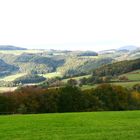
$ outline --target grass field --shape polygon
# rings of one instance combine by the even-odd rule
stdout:
[[[95,88],[97,85],[84,85],[80,88],[83,90]]]
[[[137,71],[132,71],[132,72],[121,75],[121,76],[125,76],[130,80],[140,80],[140,70],[135,70]]]
[[[140,83],[140,81],[136,81],[132,82],[116,82],[111,84],[118,85],[128,88],[131,88],[136,84]]]
[[[0,93],[13,91],[17,89],[17,87],[0,87]]]
[[[87,78],[91,76],[92,75],[83,75],[85,76],[80,76],[69,78],[62,80],[65,84],[69,79],[72,79],[79,80],[83,78]]]
[[[4,116],[0,116],[0,139],[3,140],[139,140],[140,136],[140,111],[126,111],[122,112],[104,112],[82,113],[69,113],[55,114],[33,115],[18,115]]]
[[[131,88],[136,84],[140,83],[140,81],[133,81],[135,82],[131,81],[133,82],[119,82],[109,83],[115,85],[120,85],[120,86],[128,88],[128,89]],[[80,88],[83,90],[94,88],[98,86],[100,84],[96,84],[94,85],[84,85]]]
[[[51,72],[53,73],[49,73],[41,75],[42,76],[46,78],[53,78],[58,77],[62,77],[61,73],[59,72]]]
[[[12,75],[4,77],[5,78],[0,78],[0,80],[9,81],[13,81],[18,78],[23,76],[27,74],[25,73],[19,73]]]

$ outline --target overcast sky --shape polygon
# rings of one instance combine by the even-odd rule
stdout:
[[[140,46],[140,0],[0,0],[0,44],[16,45],[16,46],[32,48],[61,49],[94,50],[98,50],[114,48],[120,47],[124,45],[133,45]]]

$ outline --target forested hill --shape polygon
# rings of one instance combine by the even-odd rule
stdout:
[[[0,76],[3,76],[11,74],[13,72],[17,71],[18,69],[18,67],[5,63],[1,58],[0,60]]]
[[[25,48],[23,48],[9,45],[0,45],[0,50],[28,50]]]
[[[71,77],[85,75],[91,74],[92,72],[93,71],[100,74],[103,75],[109,73],[108,67],[112,67],[112,65],[104,66],[102,65],[112,64],[113,62],[122,61],[114,65],[115,68],[111,68],[111,75],[115,75],[120,73],[129,72],[129,70],[133,69],[132,65],[128,63],[134,61],[124,61],[123,63],[123,60],[132,60],[140,58],[140,51],[139,49],[132,51],[127,51],[109,50],[102,53],[97,53],[93,51],[72,51],[50,50],[21,50],[25,48],[20,48],[12,46],[6,46],[0,45],[0,59],[10,67],[10,68],[2,70],[1,71],[0,76],[2,75],[3,77],[3,70],[6,76],[8,76],[10,71],[10,74],[13,74],[13,69],[18,69],[14,74],[22,73],[21,74],[35,73],[39,75],[42,74],[47,75],[45,74],[56,72],[56,73],[60,73],[61,76],[66,78]],[[131,65],[129,69],[126,65]],[[5,73],[8,69],[9,72],[7,74]],[[93,70],[97,68],[97,72]]]
[[[115,76],[129,72],[133,71],[134,70],[140,69],[140,59],[135,59],[137,60],[128,60],[117,62],[115,63],[102,66],[94,70],[93,71],[93,75],[100,76],[107,76],[107,75],[111,76]]]

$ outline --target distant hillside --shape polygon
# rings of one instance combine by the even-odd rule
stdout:
[[[11,65],[10,65],[6,63],[1,59],[0,60],[0,76],[3,76],[11,74],[13,72],[18,70],[18,67]]]
[[[6,64],[10,64],[11,66],[15,66],[19,68],[20,69],[16,72],[27,73],[33,72],[39,74],[45,74],[53,72],[59,72],[63,76],[69,77],[82,75],[87,74],[91,74],[93,70],[102,66],[103,65],[125,60],[132,60],[140,58],[140,49],[138,49],[133,51],[121,50],[107,50],[98,54],[96,52],[90,51],[63,51],[57,50],[59,51],[53,50],[48,50],[40,51],[36,50],[35,49],[36,53],[31,53],[33,52],[29,50],[23,51],[0,51],[0,59],[2,59]],[[129,63],[125,61],[123,65],[125,66],[125,64]],[[119,65],[116,69],[116,71],[121,66]],[[13,70],[11,69],[10,73],[13,73]],[[5,73],[6,76],[10,74],[6,73],[8,74]],[[0,48],[2,48],[1,45]],[[3,70],[6,71],[6,70],[7,69]]]
[[[119,48],[118,50],[124,50],[133,51],[137,49],[138,49],[138,47],[131,45],[127,46],[124,46]]]
[[[29,75],[25,75],[16,79],[15,81],[14,79],[14,83],[16,84],[23,83],[21,84],[34,83],[38,83],[46,80],[47,79],[42,76],[37,75],[33,74],[27,74]]]
[[[97,52],[100,54],[108,54],[115,53],[117,51],[115,49],[112,49],[108,50],[104,50]]]
[[[115,76],[129,72],[140,69],[140,59],[135,59],[137,60],[128,60],[117,62],[115,63],[102,66],[101,67],[94,70],[93,71],[93,77],[94,75],[99,76]]]
[[[0,45],[0,50],[28,50],[25,48],[17,47],[9,45]]]
[[[65,59],[61,58],[58,56],[49,57],[45,56],[41,56],[40,54],[30,54],[24,53],[18,56],[17,57],[14,61],[14,64],[16,64],[20,67],[20,71],[23,72],[27,73],[25,72],[35,71],[40,74],[43,73],[53,72],[56,71],[56,68],[63,65],[65,63]]]
[[[85,52],[81,52],[77,55],[80,56],[98,56],[98,53],[97,53],[93,51],[83,51]]]

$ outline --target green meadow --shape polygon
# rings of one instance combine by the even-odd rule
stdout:
[[[26,115],[16,115],[0,116],[0,139],[3,140],[139,140],[140,136],[140,111],[124,111],[122,112],[102,112],[80,113],[62,113],[58,114]]]
[[[20,77],[25,76],[27,74],[25,73],[18,73],[16,74],[12,74],[14,75],[7,76],[3,78],[0,78],[0,80],[9,81],[13,81]]]
[[[7,92],[11,92],[17,89],[17,87],[0,87],[0,93]]]
[[[116,82],[111,84],[118,85],[128,88],[131,88],[135,85],[139,83],[140,83],[140,81],[134,81],[130,82]]]
[[[62,80],[65,84],[68,80],[73,79],[77,80],[77,81],[83,78],[88,78],[92,75],[83,75],[85,76],[80,76],[69,78],[65,78],[67,79]]]
[[[140,70],[135,70],[137,71],[133,71],[119,76],[125,76],[127,77],[129,81],[119,81],[119,79],[113,79],[111,83],[111,84],[118,85],[128,88],[131,88],[136,84],[140,83]],[[9,81],[13,81],[18,78],[23,76],[27,74],[25,73],[20,73],[16,74],[8,76],[5,77],[0,79],[0,80]],[[62,77],[62,74],[59,72],[51,72],[53,73],[49,73],[41,75],[42,76],[46,78],[49,78]],[[94,84],[96,85],[84,85],[80,88],[82,88],[82,90],[94,88],[99,84]],[[16,88],[0,87],[0,92],[12,91]],[[86,75],[82,76],[72,77],[73,80],[74,79],[78,81],[82,78],[85,78],[83,77],[87,78],[91,76],[92,75]],[[66,78],[68,79],[63,79],[62,82],[67,83],[68,80],[71,79],[71,78]]]
[[[41,75],[42,76],[46,78],[53,78],[58,77],[62,77],[62,74],[59,72],[51,72],[53,73],[49,73]]]
[[[115,85],[119,85],[126,88],[130,89],[131,88],[136,84],[139,84],[140,82],[140,81],[135,81],[137,82],[119,82],[109,83]],[[96,84],[94,85],[84,85],[80,88],[83,90],[94,88],[98,86],[99,85],[101,84]]]
[[[125,76],[130,80],[140,80],[140,70],[135,70],[137,71],[133,71],[129,73],[124,74],[121,76]]]
[[[140,70],[136,70],[125,74],[119,75],[122,76],[126,76],[127,77],[129,81],[119,81],[119,79],[112,79],[112,83],[111,81],[110,84],[117,85],[119,85],[127,88],[131,88],[136,84],[140,83]],[[94,84],[96,85],[83,85],[82,87],[83,91],[85,89],[89,89],[94,88],[99,84]],[[77,79],[78,80],[81,78]]]

